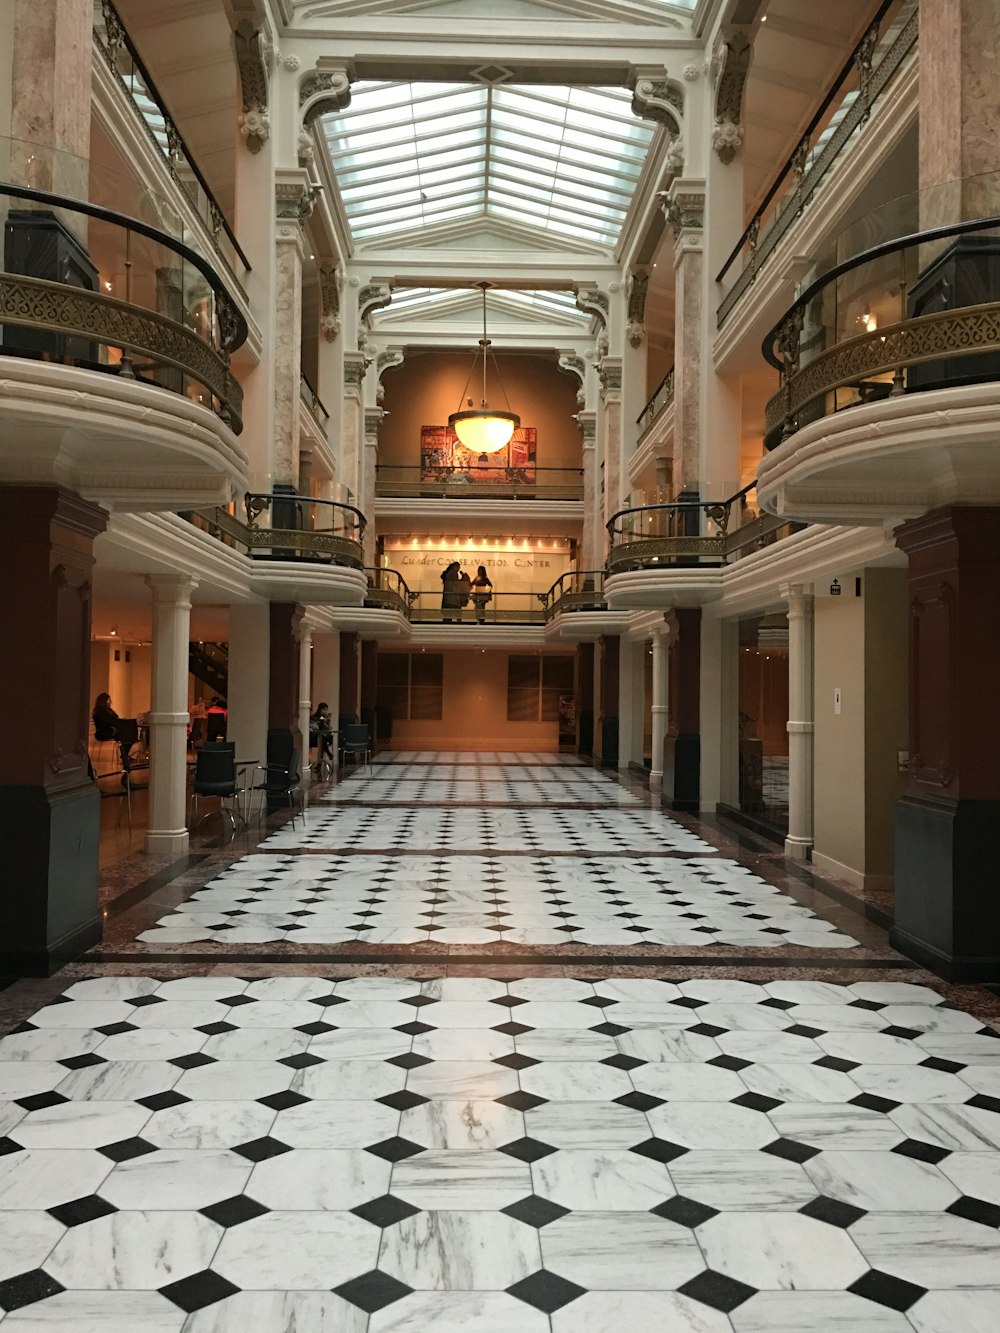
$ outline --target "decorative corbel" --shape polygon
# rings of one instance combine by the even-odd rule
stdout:
[[[297,138],[297,158],[299,166],[307,168],[312,165],[315,157],[315,149],[311,133],[304,127],[299,130]]]
[[[684,147],[680,138],[676,138],[671,143],[664,157],[664,165],[667,176],[667,185],[674,178],[683,174],[685,163]]]
[[[704,219],[704,193],[699,190],[689,190],[677,189],[676,185],[668,192],[659,194],[666,218],[673,230],[676,240],[684,230],[702,230]]]
[[[632,111],[637,116],[666,126],[675,138],[680,136],[684,99],[682,90],[667,77],[665,69],[659,77],[638,77],[633,87]]]
[[[631,347],[638,348],[641,344],[645,335],[644,313],[649,281],[648,274],[638,270],[629,274],[628,287],[626,325],[626,336]]]
[[[724,30],[718,55],[719,69],[715,103],[715,118],[712,136],[713,149],[723,164],[731,163],[743,143],[742,108],[744,90],[752,56],[752,45],[746,28],[734,26]]]
[[[387,307],[391,303],[393,287],[391,283],[385,284],[372,283],[360,288],[358,295],[358,310],[359,320],[363,323],[368,322],[369,315],[375,310]]]
[[[620,358],[604,355],[598,367],[602,400],[615,400],[620,397],[622,385],[622,363]]]
[[[585,382],[586,376],[586,363],[583,358],[571,351],[559,353],[558,362],[559,368],[565,372],[576,376],[579,381],[577,391],[577,404],[580,409],[586,408],[586,400]]]
[[[268,87],[266,67],[261,41],[261,30],[255,29],[250,19],[242,19],[235,27],[233,36],[236,60],[241,86],[242,112],[239,118],[240,133],[251,153],[258,153],[270,136],[270,124],[268,106]]]
[[[363,353],[349,351],[344,353],[343,366],[344,382],[345,388],[360,389],[369,364]]]
[[[340,297],[342,273],[338,265],[328,262],[318,265],[318,273],[321,304],[320,329],[326,341],[331,342],[335,341],[341,330],[340,306]]]
[[[350,104],[351,96],[350,77],[345,68],[329,70],[314,70],[305,76],[299,85],[299,107],[304,128],[308,129],[319,116],[343,110]]]
[[[608,295],[595,287],[582,287],[574,284],[575,302],[577,309],[596,318],[601,327],[606,327],[608,320],[610,304]]]
[[[402,348],[393,347],[377,354],[375,362],[377,380],[376,399],[379,404],[383,401],[385,389],[382,383],[382,377],[386,371],[402,365],[404,361],[404,352]]]

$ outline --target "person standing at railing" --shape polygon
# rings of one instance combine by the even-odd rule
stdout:
[[[492,599],[492,583],[486,571],[485,566],[479,565],[475,579],[471,580],[471,599],[475,610],[476,618],[479,623],[485,623],[485,607]]]
[[[459,577],[461,573],[461,568],[458,561],[452,561],[441,574],[442,588],[442,610],[446,612],[457,610],[461,607],[461,591],[459,587]],[[454,615],[445,614],[442,619],[448,624],[456,619]]]
[[[469,575],[464,571],[460,569],[457,580],[458,598],[459,609],[463,610],[469,603],[472,591],[472,581]]]

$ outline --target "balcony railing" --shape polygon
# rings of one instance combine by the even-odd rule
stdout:
[[[134,218],[61,194],[0,182],[0,208],[6,216],[4,266],[0,274],[0,353],[74,365],[169,389],[212,408],[237,434],[242,428],[242,390],[229,369],[229,356],[247,337],[247,325],[216,272],[204,258],[174,238]]]
[[[112,0],[95,0],[93,34],[95,43],[112,74],[125,93],[150,138],[163,157],[171,174],[203,223],[214,250],[236,281],[241,282],[250,271],[251,266],[221,208],[173,120],[129,36]]]
[[[547,594],[531,592],[492,593],[490,601],[479,607],[471,601],[464,607],[441,607],[441,593],[428,591],[415,594],[411,614],[414,623],[427,623],[465,625],[471,626],[486,625],[541,624],[545,617],[544,606]]]
[[[636,424],[639,428],[640,438],[666,408],[672,404],[674,397],[674,367],[672,366],[638,416]]]
[[[500,472],[504,475],[478,478],[476,467],[465,469],[449,466],[426,468],[419,465],[379,464],[376,470],[376,497],[418,498],[583,500],[583,468],[489,468],[492,474]]]
[[[765,408],[765,445],[770,450],[804,426],[827,415],[885,398],[1000,378],[1000,215],[993,214],[913,233],[860,252],[811,283],[763,341],[762,355],[781,372],[781,387]],[[947,216],[962,211],[979,212],[995,195],[1000,175],[947,183],[912,198],[912,213],[923,218]]]
[[[919,29],[918,9],[912,0],[883,0],[872,22],[818,108],[799,141],[747,225],[716,279],[721,283],[738,260],[743,264],[740,272],[717,309],[717,324],[721,327],[814,195],[852,137],[864,128],[875,105],[916,47]]]
[[[738,493],[720,502],[684,502],[646,506],[618,511],[607,524],[610,548],[606,568],[607,576],[643,569],[655,569],[679,566],[725,566],[804,527],[775,516],[758,513],[747,499],[756,486],[753,482]]]
[[[326,437],[329,418],[329,414],[316,391],[304,373],[300,373],[300,400],[312,414],[321,433]]]
[[[395,569],[366,567],[365,572],[368,578],[368,589],[365,595],[364,606],[396,611],[411,620],[411,607],[418,594],[411,591],[404,578]]]
[[[367,521],[361,511],[350,505],[288,493],[246,493],[244,503],[247,515],[248,549],[252,558],[329,564],[364,569],[362,542]]]
[[[607,608],[604,596],[604,571],[600,570],[569,571],[555,581],[544,596],[544,616],[547,623],[555,616],[566,612],[599,610]]]

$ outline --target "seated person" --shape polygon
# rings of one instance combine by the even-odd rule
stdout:
[[[111,698],[107,692],[102,692],[96,697],[92,715],[94,726],[94,738],[98,741],[107,741],[116,739],[119,716],[111,707]]]
[[[213,696],[211,703],[206,712],[206,739],[210,741],[226,739],[227,726],[227,712],[224,702],[217,696]]]

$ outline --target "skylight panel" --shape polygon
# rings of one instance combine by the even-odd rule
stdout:
[[[323,131],[352,230],[357,237],[381,235],[474,214],[509,219],[608,248],[614,246],[641,171],[654,128],[631,113],[631,96],[625,89],[539,85],[527,86],[429,83],[391,84],[370,81],[356,84],[349,109],[325,118]]]

